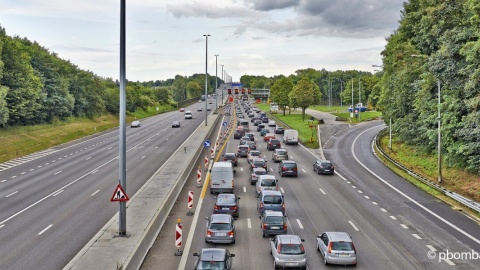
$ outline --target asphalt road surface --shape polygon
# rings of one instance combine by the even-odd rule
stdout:
[[[478,253],[480,249],[480,231],[477,223],[415,187],[383,166],[374,155],[372,148],[372,139],[384,125],[379,121],[374,121],[337,132],[324,147],[325,156],[336,165],[336,175],[317,175],[313,170],[313,164],[317,157],[302,146],[282,146],[288,150],[290,158],[298,163],[299,174],[297,178],[279,176],[276,163],[271,160],[271,155],[258,132],[254,131],[257,145],[268,162],[269,173],[279,179],[280,190],[285,195],[289,234],[296,234],[303,238],[308,260],[308,269],[324,269],[323,257],[316,249],[316,236],[325,231],[346,231],[352,236],[357,251],[358,269],[450,269],[454,267],[460,269],[477,269],[479,264]],[[269,252],[269,238],[262,238],[254,188],[248,181],[249,167],[245,158],[240,158],[235,177],[235,192],[240,198],[240,216],[236,222],[236,244],[206,244],[204,240],[206,222],[204,218],[212,215],[214,199],[208,191],[200,203],[200,189],[195,187],[196,175],[191,176],[170,215],[141,269],[193,269],[196,258],[192,254],[208,247],[226,248],[237,256],[233,259],[233,269],[273,269],[273,260]],[[181,218],[183,227],[183,257],[175,256],[174,233],[177,218]],[[194,216],[187,216],[187,190],[195,191]],[[236,152],[239,141],[231,137],[222,152]]]

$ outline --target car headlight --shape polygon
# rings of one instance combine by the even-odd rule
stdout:
[[[275,257],[276,262],[277,261],[280,261],[280,258],[279,257]]]

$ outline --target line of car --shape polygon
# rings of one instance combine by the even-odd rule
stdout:
[[[296,235],[288,234],[286,206],[284,195],[279,191],[278,180],[275,176],[268,174],[267,161],[263,158],[260,151],[256,150],[255,135],[249,131],[249,124],[239,120],[237,130],[242,136],[236,136],[240,141],[237,153],[228,152],[223,155],[223,161],[231,163],[232,168],[238,165],[238,157],[245,157],[250,167],[249,174],[249,181],[251,185],[255,185],[255,192],[257,199],[257,208],[263,238],[272,235],[270,242],[270,254],[272,254],[274,269],[283,268],[299,268],[306,269],[307,265],[306,251],[302,243],[303,239]],[[239,198],[233,192],[225,194],[220,194],[215,197],[215,203],[212,216],[206,218],[208,222],[205,238],[205,242],[212,243],[235,243],[235,219],[239,217]],[[317,236],[316,249],[322,254],[325,264],[340,264],[344,265],[351,264],[356,265],[356,251],[350,236],[344,232],[325,232]],[[298,167],[295,161],[289,159],[288,151],[281,146],[280,140],[274,135],[284,131],[275,124],[275,133],[268,132],[263,135],[267,150],[272,150],[272,162],[279,163],[278,172],[280,176],[298,176]],[[232,269],[232,259],[235,255],[230,253],[227,249],[218,249],[219,256],[223,261],[210,260],[210,263],[201,260],[208,249],[204,249],[199,253],[194,253],[198,257],[195,269]],[[318,160],[313,165],[313,170],[319,173],[334,174],[334,167],[329,160]],[[247,105],[242,104],[248,116],[252,115],[248,109],[252,109]],[[202,262],[208,265],[208,268],[199,267]],[[265,122],[266,114],[260,120]],[[262,130],[256,129],[261,134]],[[215,267],[211,264],[220,265]],[[235,105],[240,105],[238,101]]]

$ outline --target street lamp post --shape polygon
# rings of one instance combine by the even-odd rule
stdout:
[[[361,104],[361,77],[362,77],[360,74],[359,81],[359,104]],[[361,120],[361,109],[363,106],[362,104],[362,106],[358,108],[358,119]]]
[[[223,89],[225,85],[224,74],[223,69],[224,65],[221,65],[222,69],[222,75],[221,73],[222,79],[222,83],[223,81],[222,86],[222,92],[221,90],[222,96],[222,103],[224,103],[224,97],[223,95],[224,89]]]
[[[351,82],[352,87],[352,91],[351,89],[352,95],[352,99],[351,97],[352,101],[351,99],[352,104],[351,107],[352,105],[351,117],[353,117],[354,109],[354,93],[353,95],[354,91],[354,80],[353,76],[346,74],[346,76],[349,76],[352,80],[352,84]]]
[[[218,78],[217,71],[218,67],[217,64],[218,56],[220,55],[216,54],[215,53],[216,63],[216,70],[215,85],[215,96],[216,110],[218,107],[217,99],[218,97],[218,92],[217,94],[218,89],[217,78]]]
[[[208,100],[207,102],[208,94],[207,85],[208,63],[208,37],[211,35],[207,34],[202,35],[206,37],[206,53],[205,58],[206,56],[205,67],[205,126],[207,126],[208,108]]]

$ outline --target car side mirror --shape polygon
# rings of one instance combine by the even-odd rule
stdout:
[[[197,253],[193,253],[193,256],[197,256],[198,258],[199,254]]]
[[[209,217],[205,217],[205,220],[209,221],[210,220]]]
[[[235,254],[230,254],[230,257],[235,257]]]
[[[233,173],[236,174],[236,170],[233,170]]]
[[[236,198],[239,200],[242,198],[238,197]]]
[[[303,242],[306,240],[302,239],[300,240]]]

